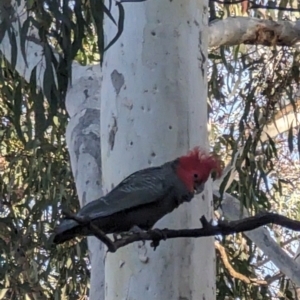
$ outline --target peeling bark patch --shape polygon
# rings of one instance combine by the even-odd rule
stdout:
[[[81,153],[88,153],[94,158],[97,163],[99,170],[101,170],[101,161],[100,140],[100,110],[94,109],[86,109],[86,111],[82,117],[80,117],[78,124],[74,128],[72,135],[72,141],[74,141],[74,150],[77,160],[78,160]],[[91,128],[91,124],[93,124],[99,128],[98,134],[88,129]]]
[[[110,150],[112,151],[114,147],[115,139],[116,134],[118,130],[117,121],[116,117],[114,116],[112,116],[113,120],[113,123],[110,129],[109,134],[108,142],[110,146]]]
[[[116,94],[118,95],[121,89],[125,82],[123,74],[120,73],[116,70],[114,70],[111,74],[111,80],[115,90]]]
[[[267,46],[276,45],[277,43],[277,41],[278,37],[273,30],[268,29],[263,26],[257,26],[257,30],[256,33],[257,37],[257,42],[260,44],[269,45]]]
[[[284,45],[282,46],[286,45],[288,46],[292,44],[288,41],[285,41],[280,38],[280,33],[281,35],[280,28],[280,27],[277,23],[274,27],[274,29],[267,28],[265,24],[260,24],[255,26],[255,31],[248,35],[244,42],[246,44],[255,44],[268,46],[272,46],[279,45],[277,46]]]

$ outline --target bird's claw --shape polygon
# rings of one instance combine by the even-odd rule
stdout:
[[[157,237],[153,237],[153,239],[150,245],[154,248],[155,251],[157,247],[158,247],[161,240],[166,240],[167,238],[166,234],[161,230],[159,229],[153,229],[152,231],[156,236]]]

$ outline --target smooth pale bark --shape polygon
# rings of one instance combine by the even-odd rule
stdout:
[[[188,0],[177,1],[150,1],[126,5],[125,30],[119,41],[104,56],[103,78],[101,97],[101,138],[103,183],[104,193],[108,191],[127,175],[139,169],[158,165],[183,154],[196,145],[207,147],[206,63],[207,49],[207,9],[202,1]],[[215,255],[213,237],[203,239],[181,239],[162,242],[155,252],[148,244],[136,243],[121,249],[116,253],[107,255],[105,267],[106,285],[106,300],[127,299],[159,300],[164,299],[215,299]],[[204,195],[196,197],[190,204],[186,204],[157,223],[156,228],[188,228],[199,225],[199,217],[204,214],[210,219],[212,214],[210,181]],[[112,37],[115,29],[108,21],[104,29],[108,37]]]
[[[77,192],[81,206],[85,205],[89,202],[102,196],[102,177],[101,166],[100,123],[100,91],[101,87],[100,76],[100,66],[98,65],[89,68],[80,66],[74,62],[73,67],[72,87],[69,88],[66,99],[66,107],[70,117],[70,120],[67,127],[66,136],[73,174],[75,179]],[[105,250],[104,246],[99,240],[94,237],[89,237],[88,242],[91,265],[90,299],[104,299],[104,256]]]
[[[243,43],[248,44],[253,44],[271,46],[279,45],[288,46],[295,46],[299,47],[300,37],[300,21],[295,22],[283,21],[277,21],[265,20],[249,17],[232,17],[224,19],[210,22],[209,27],[209,48],[216,48],[223,45],[232,46]]]

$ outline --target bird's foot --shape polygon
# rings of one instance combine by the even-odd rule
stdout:
[[[154,248],[155,251],[157,247],[158,247],[161,240],[166,240],[167,238],[166,234],[162,231],[164,230],[158,229],[154,229],[150,231],[153,233],[154,233],[153,239],[150,245]]]

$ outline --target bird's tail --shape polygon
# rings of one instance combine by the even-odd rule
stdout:
[[[60,244],[65,242],[81,234],[83,229],[76,221],[69,219],[64,219],[61,223],[61,224],[56,227],[54,231],[53,243],[56,244]]]

